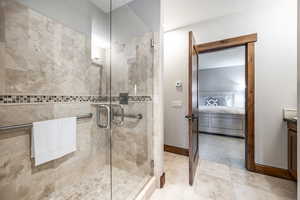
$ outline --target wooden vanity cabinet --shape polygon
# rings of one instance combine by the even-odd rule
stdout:
[[[297,122],[288,122],[288,160],[288,169],[291,176],[294,180],[297,180]]]

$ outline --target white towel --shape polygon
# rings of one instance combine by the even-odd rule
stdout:
[[[63,156],[76,151],[76,116],[71,118],[66,118],[46,121],[38,122],[33,122],[32,139],[32,152],[31,157],[35,159],[35,166],[37,166],[50,161],[63,157]]]

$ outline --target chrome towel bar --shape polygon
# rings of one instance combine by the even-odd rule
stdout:
[[[32,128],[33,124],[31,123],[29,123],[27,124],[12,125],[8,126],[0,126],[0,131],[5,131],[17,129],[30,128]],[[81,115],[76,117],[77,119],[78,120],[92,118],[93,114],[91,113],[83,115]]]
[[[137,115],[133,114],[124,114],[125,119],[126,118],[139,119],[143,119],[143,115],[141,114],[135,114]],[[114,116],[115,116],[119,117],[123,115],[118,114],[114,114]]]
[[[133,115],[135,114],[125,114],[124,116],[127,118],[142,119],[143,119],[143,115],[141,114]]]

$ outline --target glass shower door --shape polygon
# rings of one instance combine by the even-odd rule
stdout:
[[[109,98],[110,94],[108,73],[110,68],[110,0],[0,0],[0,127],[7,127],[22,124],[30,124],[25,128],[16,128],[0,133],[0,200],[71,200],[80,199],[89,200],[93,199],[106,200],[111,200],[111,162],[110,139],[111,131],[110,127],[104,128],[98,122],[97,117],[99,113],[98,106],[103,104],[110,105]],[[59,137],[54,138],[50,146],[48,142],[42,143],[46,150],[39,148],[32,152],[32,145],[42,141],[31,141],[33,134],[30,127],[32,123],[71,117],[77,117],[76,125],[72,124],[72,130],[68,129],[59,130]],[[56,147],[63,145],[71,145],[72,153],[60,152],[59,157],[48,158],[43,164],[34,162],[40,151],[49,152],[63,149]],[[50,128],[49,132],[57,134],[57,129]],[[65,133],[69,133],[70,138],[65,137]],[[53,149],[53,143],[57,146]],[[46,136],[41,134],[41,138]]]
[[[121,2],[116,0],[112,0],[111,23],[111,49],[110,56],[111,60],[110,71],[110,101],[112,117],[111,118],[111,150],[112,200],[130,200],[135,198],[149,180],[153,174],[152,148],[153,132],[153,77],[154,55],[154,39],[155,31],[159,29],[154,22],[158,18],[150,16],[156,12],[159,12],[159,7],[160,1],[138,0]]]

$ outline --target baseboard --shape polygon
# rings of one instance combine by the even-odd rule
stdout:
[[[164,145],[164,151],[177,154],[187,156],[189,156],[189,150],[187,149],[182,148],[168,145]]]
[[[293,180],[293,179],[290,174],[290,172],[286,169],[278,168],[270,166],[258,164],[256,162],[254,172],[262,174],[271,176],[285,179],[289,180]]]

